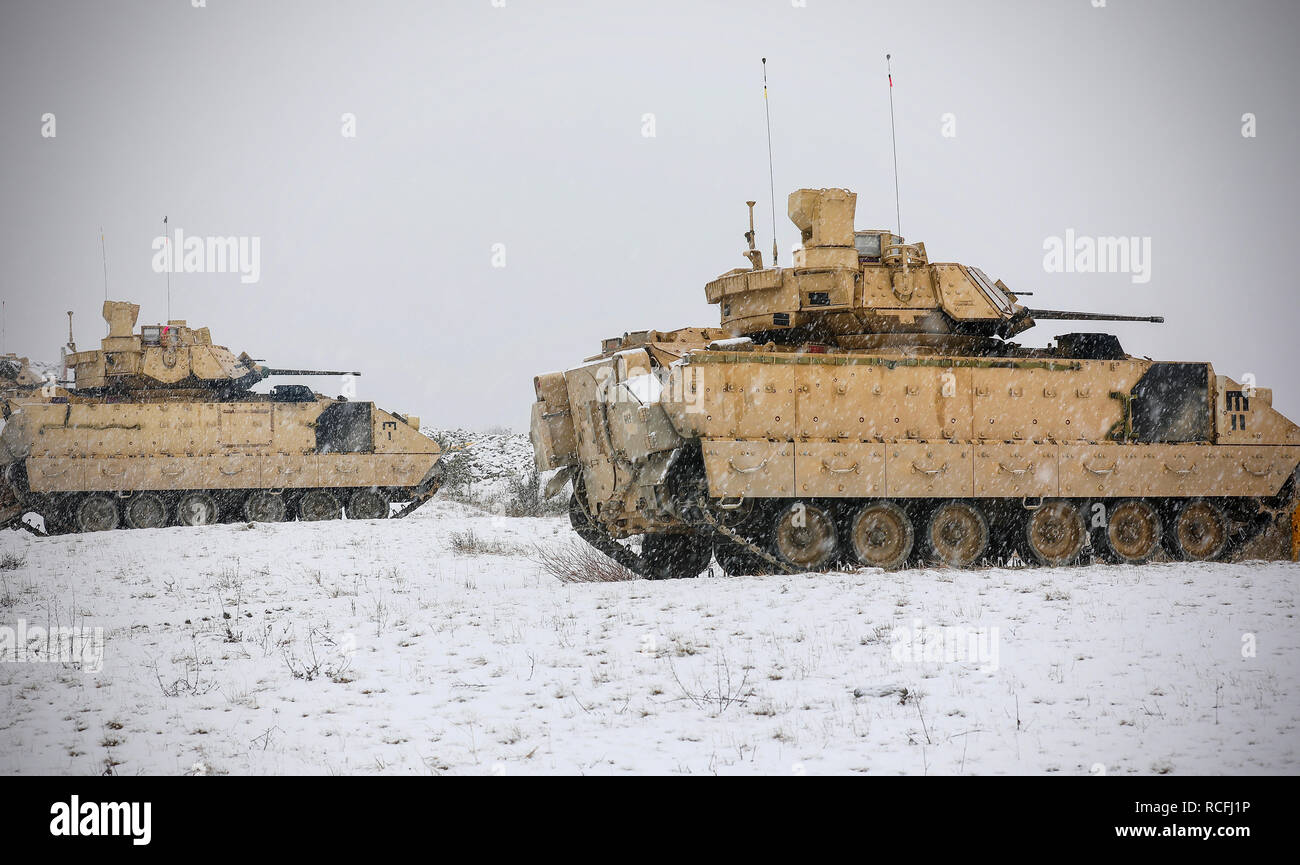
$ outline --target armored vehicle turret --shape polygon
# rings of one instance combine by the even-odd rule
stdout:
[[[102,312],[110,330],[98,350],[64,352],[64,365],[74,376],[73,388],[80,394],[127,395],[144,399],[171,399],[180,397],[228,399],[250,392],[255,385],[272,376],[327,376],[360,375],[354,372],[278,369],[265,367],[244,353],[236,357],[227,347],[214,344],[207,328],[191,329],[184,320],[174,320],[165,325],[146,325],[135,331],[139,305],[127,302],[106,301]]]
[[[442,473],[439,445],[419,431],[419,418],[383,411],[372,403],[324,396],[301,384],[279,384],[263,395],[252,388],[273,375],[354,375],[358,373],[275,369],[213,343],[206,328],[192,329],[183,320],[135,328],[139,306],[110,300],[103,305],[109,332],[97,350],[78,350],[71,338],[63,361],[72,378],[67,387],[11,391],[1,405],[6,423],[0,434],[0,523],[12,524],[31,511],[42,515],[47,531],[93,531],[125,527],[148,528],[239,520],[260,521],[387,518],[394,503],[406,503],[396,516],[405,516],[436,493]]]
[[[1035,325],[1035,319],[1103,320],[1161,322],[1163,318],[1027,309],[1001,280],[991,280],[980,267],[930,261],[924,243],[911,243],[887,230],[854,230],[856,194],[844,189],[800,189],[789,196],[789,216],[802,235],[792,268],[764,268],[751,231],[746,234],[752,247],[745,254],[752,266],[730,271],[705,285],[706,300],[721,307],[721,327],[731,335],[789,345],[822,343],[857,349],[889,348],[978,355],[1004,353],[1007,340]]]
[[[601,352],[574,369],[537,376],[531,434],[539,470],[558,470],[550,489],[572,481],[571,519],[581,537],[646,577],[695,576],[714,558],[729,573],[821,570],[846,564],[894,569],[922,561],[964,568],[1007,555],[1059,566],[1087,557],[1134,564],[1158,558],[1209,560],[1244,555],[1289,555],[1300,452],[1300,428],[1273,408],[1271,389],[1243,386],[1203,362],[1165,362],[1130,356],[1111,333],[1066,333],[1047,348],[1022,347],[1010,339],[1043,319],[1161,321],[1155,318],[1026,308],[1014,291],[973,265],[932,262],[925,247],[885,230],[855,230],[856,195],[844,189],[800,189],[789,196],[789,216],[803,237],[791,267],[764,267],[749,228],[748,267],[728,271],[705,285],[706,299],[721,309],[718,327],[633,332],[602,342]]]

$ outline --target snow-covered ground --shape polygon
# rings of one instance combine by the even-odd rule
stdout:
[[[505,519],[464,504],[436,500],[407,520],[181,528],[39,538],[15,531],[0,533],[0,636],[52,625],[103,629],[102,670],[57,662],[0,662],[0,773],[333,773],[450,774],[609,773],[1110,773],[1293,773],[1300,769],[1300,629],[1296,622],[1298,566],[1289,563],[1007,570],[874,572],[590,584],[561,584],[534,562],[534,546],[572,542],[565,519]],[[947,659],[924,660],[925,647],[898,639],[921,625],[933,648],[954,637]]]
[[[476,483],[515,478],[532,470],[534,463],[533,449],[527,434],[501,431],[495,432],[472,431],[463,429],[443,430],[424,426],[420,432],[438,440],[455,455],[463,457],[469,465],[470,474]]]

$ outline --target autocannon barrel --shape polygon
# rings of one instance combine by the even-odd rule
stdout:
[[[1039,309],[1028,308],[1025,310],[1033,319],[1096,321],[1118,321],[1160,323],[1164,323],[1164,318],[1160,316],[1134,316],[1099,313]]]
[[[357,371],[329,371],[296,369],[262,368],[261,371],[264,377],[275,376],[340,376],[344,375],[359,376],[362,374]]]

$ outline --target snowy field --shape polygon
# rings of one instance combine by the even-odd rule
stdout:
[[[70,626],[102,630],[102,670],[31,659],[41,648],[38,631],[23,662],[0,662],[0,772],[99,774],[436,774],[637,773],[742,774],[1296,773],[1300,740],[1300,627],[1296,626],[1298,566],[1287,563],[1017,570],[872,572],[591,584],[562,584],[534,562],[536,546],[571,542],[564,518],[506,519],[460,503],[436,500],[408,520],[182,528],[43,538],[9,530],[0,535],[0,631]],[[899,641],[921,624],[928,643]]]

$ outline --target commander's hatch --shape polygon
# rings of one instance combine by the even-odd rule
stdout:
[[[883,249],[891,245],[899,245],[903,244],[903,238],[886,231],[859,231],[854,233],[854,244],[857,251],[859,265],[868,264],[881,264]]]

